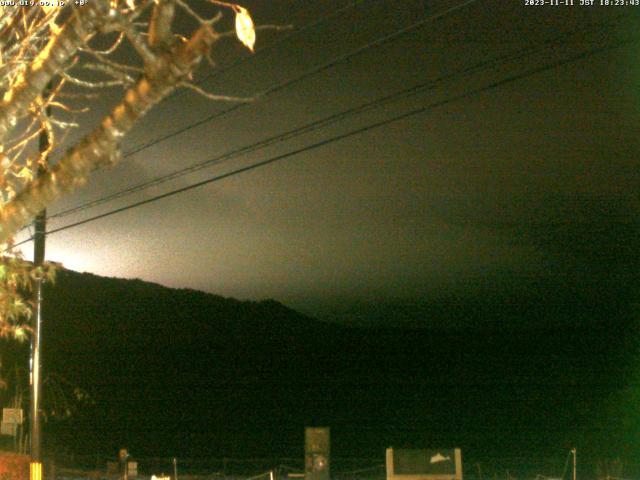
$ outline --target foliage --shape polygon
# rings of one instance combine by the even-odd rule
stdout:
[[[133,126],[151,109],[177,88],[189,88],[209,98],[230,101],[245,100],[206,93],[192,82],[194,70],[206,59],[213,63],[210,54],[212,45],[226,36],[235,36],[252,51],[255,40],[255,29],[248,11],[239,5],[215,0],[204,1],[199,5],[193,5],[184,0],[92,0],[78,6],[66,1],[64,6],[3,7],[0,13],[0,190],[0,337],[25,338],[29,331],[28,322],[32,306],[27,298],[32,280],[41,276],[51,280],[55,274],[55,265],[49,264],[35,268],[12,248],[15,234],[50,204],[84,183],[91,172],[119,161],[121,143]],[[79,141],[70,145],[65,142],[68,132],[79,125],[81,114],[89,110],[104,90],[114,88],[121,90],[109,114],[94,125],[93,130]],[[222,11],[235,13],[235,31],[219,32],[215,28],[223,16]],[[190,21],[176,22],[178,13]],[[178,23],[188,31],[173,31]]]
[[[30,262],[25,261],[19,254],[14,256],[0,256],[0,337],[13,337],[17,340],[22,341],[26,339],[31,328],[27,322],[31,317],[33,302],[27,297],[33,281],[38,278],[54,281],[57,264],[49,263],[36,267]]]
[[[46,422],[59,422],[78,416],[81,412],[94,405],[95,401],[92,394],[64,377],[52,371],[45,371],[46,376],[43,381],[45,393],[41,407],[42,418]],[[9,340],[0,340],[0,349],[2,353],[0,360],[0,405],[6,408],[20,408],[27,412],[29,406],[28,402],[29,376],[27,369],[28,348]]]

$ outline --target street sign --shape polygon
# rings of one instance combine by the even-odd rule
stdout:
[[[23,423],[23,410],[15,408],[3,408],[2,422],[5,423],[18,425]]]
[[[460,449],[398,449],[388,448],[386,452],[386,462],[387,480],[462,480],[462,466]]]
[[[128,461],[127,464],[127,474],[128,478],[136,478],[138,475],[138,463],[135,461]]]
[[[330,480],[330,428],[319,428],[307,427],[305,430],[305,480]]]

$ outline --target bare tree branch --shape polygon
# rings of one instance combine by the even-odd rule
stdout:
[[[255,97],[239,97],[214,94],[206,91],[200,87],[192,83],[188,82],[182,82],[177,85],[181,87],[190,89],[203,97],[213,101],[240,102],[245,103],[249,103],[255,101]]]
[[[18,79],[16,83],[5,95],[0,105],[0,144],[9,132],[16,124],[20,116],[42,92],[54,76],[63,70],[65,66],[75,52],[95,34],[100,26],[105,23],[109,13],[109,2],[105,0],[93,0],[81,9],[77,9],[58,34],[53,36],[45,47]]]
[[[149,29],[149,43],[152,48],[169,48],[173,43],[173,33],[171,28],[175,14],[175,4],[170,0],[158,0],[154,6]]]
[[[211,100],[238,101],[254,100],[209,93],[190,83],[194,67],[209,57],[213,43],[229,35],[216,33],[212,27],[221,17],[221,11],[209,18],[202,16],[184,0],[91,0],[82,6],[59,8],[45,6],[0,9],[0,179],[0,244],[13,258],[0,255],[0,336],[24,337],[28,330],[23,320],[29,316],[31,309],[21,292],[38,272],[20,260],[19,253],[13,250],[13,235],[45,207],[84,183],[93,170],[115,163],[121,158],[120,145],[127,133],[149,110],[177,88],[189,88]],[[87,111],[89,99],[99,99],[98,95],[85,93],[112,86],[125,86],[124,96],[92,131],[60,156],[52,168],[48,163],[49,152],[59,151],[72,127],[77,126],[75,113]],[[255,30],[249,12],[239,5],[211,0],[213,4],[232,9],[236,16],[235,36],[252,51],[255,40]],[[200,25],[192,35],[174,31],[176,7],[184,10]],[[87,81],[77,77],[76,68],[98,72],[99,76],[90,73]],[[132,59],[116,61],[115,55],[125,49]],[[52,108],[63,110],[53,118],[49,113]],[[103,50],[88,44],[94,37]],[[38,142],[43,131],[49,141]],[[37,154],[33,154],[35,143],[41,143]]]
[[[98,127],[67,152],[59,162],[47,173],[31,183],[0,211],[0,243],[4,242],[18,229],[24,225],[49,204],[85,182],[91,171],[116,162],[119,156],[118,146],[123,137],[146,112],[174,90],[176,86],[189,77],[192,70],[219,36],[207,26],[201,26],[188,42],[177,47],[171,56],[157,61],[161,64],[152,76],[146,75],[139,79],[135,86],[126,92],[124,99]]]

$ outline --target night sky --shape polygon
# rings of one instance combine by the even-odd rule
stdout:
[[[49,236],[47,257],[71,269],[111,276],[143,279],[174,287],[187,287],[244,299],[273,298],[315,317],[363,323],[385,321],[387,308],[411,310],[406,316],[430,326],[448,326],[447,306],[479,305],[481,312],[473,321],[492,322],[496,311],[510,310],[513,321],[535,326],[538,315],[519,315],[531,305],[560,305],[558,322],[579,322],[584,311],[596,317],[631,307],[638,298],[639,235],[640,63],[638,39],[640,7],[525,6],[523,0],[495,1],[478,0],[388,41],[373,46],[295,84],[132,155],[113,169],[97,173],[87,187],[48,210],[50,215],[370,101],[431,80],[446,77],[427,90],[347,118],[332,125],[83,212],[51,220],[48,227],[55,228],[426,106],[445,103],[407,118],[193,190]],[[229,39],[218,44],[213,52],[219,68],[200,72],[203,87],[220,94],[251,96],[465,1],[363,1],[348,9],[349,1],[245,1],[257,24],[293,24],[292,31],[258,31],[258,53],[252,55]],[[235,105],[205,101],[189,91],[165,101],[125,140],[125,152]],[[107,93],[84,119],[88,126],[118,94]],[[471,95],[464,94],[520,74],[524,77]],[[602,51],[562,65],[563,61],[603,47]],[[558,62],[554,67],[529,75],[531,70]],[[481,70],[478,66],[493,59],[504,59]],[[431,314],[433,304],[442,306],[440,315]],[[318,26],[297,32],[315,21]]]
[[[44,370],[86,390],[92,405],[79,405],[76,416],[46,424],[45,446],[52,452],[113,455],[124,446],[141,457],[302,457],[304,426],[331,426],[335,456],[381,459],[385,446],[462,447],[468,473],[479,462],[505,457],[560,460],[544,472],[557,474],[568,449],[577,445],[584,473],[602,458],[638,459],[640,424],[637,339],[640,253],[640,128],[640,5],[612,6],[527,6],[527,0],[348,1],[250,0],[244,3],[258,25],[292,25],[291,30],[260,30],[254,55],[229,35],[212,52],[218,67],[200,71],[194,79],[211,93],[258,97],[248,104],[211,102],[187,91],[172,96],[155,109],[125,140],[121,164],[95,174],[85,188],[48,209],[50,231],[270,159],[279,161],[48,236],[46,257],[76,271],[154,282],[168,287],[61,272],[56,285],[46,285],[44,316]],[[103,198],[308,124],[307,132],[108,202]],[[104,91],[59,148],[67,148],[94,125],[121,96],[121,91]],[[306,316],[272,302],[235,302],[188,289],[251,300],[274,299]],[[62,216],[58,214],[94,201],[100,205]],[[132,61],[135,56],[125,47],[115,60]],[[186,34],[189,22],[181,16],[176,23]],[[229,14],[219,28],[233,28]],[[638,464],[624,478],[637,478]]]

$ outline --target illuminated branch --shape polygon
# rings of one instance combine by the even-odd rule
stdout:
[[[106,64],[99,63],[97,64],[84,64],[82,67],[83,69],[88,70],[98,71],[103,73],[114,79],[119,81],[122,85],[129,86],[135,82],[134,78],[127,74],[124,70],[116,68]]]
[[[27,69],[18,77],[17,81],[5,95],[3,100],[0,104],[0,144],[9,132],[16,124],[18,120],[43,91],[54,76],[62,71],[81,45],[88,41],[106,21],[109,11],[109,2],[105,0],[93,0],[81,9],[75,10],[73,15],[57,35],[52,36],[48,43]]]
[[[189,88],[211,100],[238,101],[252,100],[208,93],[191,83],[194,69],[204,58],[209,59],[212,44],[232,32],[216,33],[212,27],[222,16],[222,12],[205,19],[183,0],[91,0],[81,7],[0,8],[0,167],[0,245],[9,256],[0,258],[0,336],[24,337],[28,329],[23,322],[32,311],[21,292],[30,276],[44,274],[20,260],[19,254],[12,249],[14,234],[46,207],[85,182],[92,171],[120,160],[120,144],[132,127],[153,107],[178,87]],[[96,91],[111,86],[125,86],[124,96],[92,132],[61,155],[52,167],[48,165],[49,153],[58,152],[71,127],[77,126],[75,113],[86,111],[89,105],[87,100],[99,98],[82,90]],[[251,50],[256,34],[247,9],[234,4],[208,0],[212,3],[234,10],[236,17],[236,36]],[[200,25],[192,36],[173,31],[176,8],[181,8]],[[111,57],[122,47],[124,38],[137,55],[132,65],[120,63]],[[44,133],[48,140],[36,156],[32,152]],[[75,72],[79,69],[95,72],[100,76],[90,74],[86,80]],[[88,44],[95,37],[99,49]],[[49,114],[52,108],[56,109],[55,118]]]
[[[188,78],[192,70],[218,37],[209,27],[203,26],[193,35],[189,42],[178,47],[170,58],[157,60],[159,67],[152,77],[144,76],[130,89],[126,92],[124,99],[97,128],[66,153],[62,159],[47,173],[31,183],[0,211],[0,243],[4,242],[18,229],[30,221],[35,215],[49,204],[70,192],[77,186],[84,184],[91,171],[117,161],[119,157],[118,147],[123,137],[146,112],[174,90],[184,79]]]
[[[158,60],[157,56],[154,53],[149,47],[142,35],[128,19],[121,17],[118,22],[119,27],[125,35],[129,42],[140,56],[142,59],[145,66],[154,66]]]
[[[171,27],[175,14],[175,6],[173,2],[166,0],[158,0],[154,7],[149,28],[149,43],[152,48],[169,48],[173,43],[173,34]]]
[[[247,103],[251,102],[256,99],[252,97],[239,97],[214,94],[206,91],[200,87],[192,83],[188,82],[182,82],[177,86],[187,88],[193,91],[199,95],[209,100],[215,101],[238,102]]]
[[[66,73],[61,73],[62,77],[70,83],[86,88],[94,89],[101,88],[99,89],[106,88],[116,86],[122,86],[126,84],[122,80],[102,81],[98,81],[100,82],[82,80],[72,76]]]

